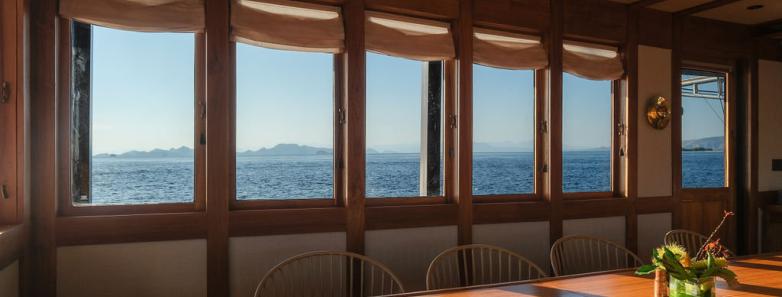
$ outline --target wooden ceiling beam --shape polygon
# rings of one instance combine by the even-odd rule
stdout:
[[[767,38],[772,38],[777,39],[782,38],[782,19],[777,19],[765,22],[752,26],[752,34],[754,37]]]
[[[641,0],[636,2],[628,4],[629,7],[634,8],[642,8],[656,4],[667,0]]]
[[[691,7],[683,10],[678,11],[674,13],[677,16],[684,16],[691,15],[708,10],[716,8],[736,2],[740,0],[715,0],[710,2]]]

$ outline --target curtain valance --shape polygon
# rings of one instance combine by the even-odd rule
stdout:
[[[68,18],[87,23],[111,28],[135,31],[150,32],[193,32],[202,31],[205,26],[205,20],[204,0],[59,0],[59,12],[62,17]]]
[[[473,53],[473,58],[475,63],[488,66],[510,69],[540,69],[545,68],[548,64],[548,58],[546,50],[540,40],[541,37],[480,28],[474,28]]]
[[[454,44],[450,26],[446,23],[369,11],[366,12],[365,43],[367,50],[384,54],[425,61],[433,61],[450,59],[455,56]]]
[[[616,80],[621,78],[624,74],[624,67],[620,53],[616,47],[571,41],[565,41],[563,47],[563,71],[589,79],[598,80]]]

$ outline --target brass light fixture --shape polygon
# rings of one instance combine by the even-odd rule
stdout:
[[[660,96],[650,98],[647,108],[646,114],[647,120],[652,127],[656,129],[663,129],[667,127],[670,122],[671,118],[671,112],[670,101],[664,97]]]

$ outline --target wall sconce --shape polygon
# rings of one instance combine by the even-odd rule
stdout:
[[[649,102],[648,102],[646,114],[648,123],[654,128],[659,130],[664,129],[667,127],[671,120],[671,112],[670,101],[664,97],[660,96],[650,98]]]

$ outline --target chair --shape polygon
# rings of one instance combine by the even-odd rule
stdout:
[[[557,240],[552,246],[550,254],[551,262],[554,272],[556,276],[575,274],[631,268],[643,265],[643,261],[634,253],[615,243],[607,240],[586,236],[567,236]]]
[[[470,286],[497,283],[534,279],[547,276],[542,269],[527,259],[509,250],[493,246],[481,244],[470,244],[448,249],[439,254],[431,263],[427,271],[426,285],[428,290]]]
[[[257,287],[254,296],[259,297],[314,297],[319,296],[356,297],[373,296],[404,293],[404,289],[397,276],[381,263],[367,257],[353,253],[338,251],[317,251],[302,254],[292,257],[275,266],[266,274]]]
[[[701,247],[704,245],[708,238],[702,234],[688,230],[682,229],[677,229],[669,231],[665,234],[664,243],[667,244],[677,244],[682,246],[687,250],[691,257],[694,257]],[[730,257],[735,256],[730,250],[723,246],[724,250],[727,252]]]

